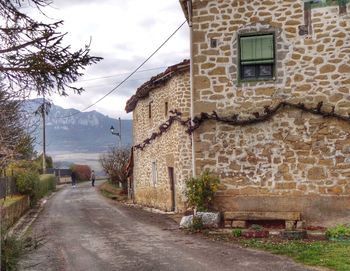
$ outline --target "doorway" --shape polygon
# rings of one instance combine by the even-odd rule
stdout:
[[[170,184],[171,196],[171,211],[175,211],[175,189],[174,172],[174,168],[172,167],[168,167],[168,171]]]

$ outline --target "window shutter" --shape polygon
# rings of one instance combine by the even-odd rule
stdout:
[[[258,59],[265,60],[269,59],[273,59],[274,56],[273,51],[273,36],[271,35],[265,35],[263,36],[257,37],[256,57]]]
[[[253,64],[274,63],[274,52],[273,39],[273,35],[261,35],[258,36],[241,37],[240,41],[241,49],[241,64],[245,65],[246,64]]]
[[[256,37],[242,37],[240,41],[241,51],[241,60],[244,61],[250,61],[255,60],[255,49]]]

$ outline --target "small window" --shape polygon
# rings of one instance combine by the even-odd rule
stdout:
[[[169,116],[168,115],[169,108],[168,107],[168,102],[165,102],[165,117]]]
[[[150,102],[148,106],[148,111],[149,119],[153,118],[152,117],[152,102]]]
[[[157,165],[155,161],[153,161],[152,164],[152,180],[153,186],[156,186],[157,182]]]
[[[266,34],[268,35],[248,36],[240,36],[240,79],[245,80],[249,80],[272,79],[274,76],[275,55],[274,52],[274,38],[273,34]]]
[[[216,48],[218,45],[218,40],[216,39],[212,39],[214,38],[210,39],[210,47],[212,48]]]

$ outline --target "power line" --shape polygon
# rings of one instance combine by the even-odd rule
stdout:
[[[87,88],[89,89],[98,88],[109,86],[112,84],[110,83],[108,84],[104,84],[94,85],[86,87],[83,87],[84,89]],[[149,79],[149,77],[144,77],[142,78],[137,78],[129,80],[127,81],[130,82],[135,82],[137,81]],[[121,82],[122,81],[119,81],[115,82],[115,84],[117,84]]]
[[[185,20],[166,40],[145,60],[133,71],[124,79],[116,86],[107,93],[102,97],[92,104],[86,107],[82,110],[75,113],[71,114],[67,116],[59,117],[55,117],[58,118],[67,118],[81,113],[92,107],[104,99],[116,90],[122,85],[131,77],[143,66],[163,47],[181,28],[187,21]]]
[[[97,80],[111,78],[118,76],[127,75],[130,73],[118,73],[120,74],[109,75],[111,76],[96,77],[88,79],[82,80],[80,80],[76,83],[83,82],[92,81]],[[166,66],[162,66],[164,67],[159,67],[142,70],[139,70],[138,73],[151,71],[167,68]]]

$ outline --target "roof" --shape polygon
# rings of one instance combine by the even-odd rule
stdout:
[[[182,9],[187,20],[187,22],[189,21],[188,14],[188,8],[187,1],[189,0],[179,0],[180,2],[180,6],[181,4]]]
[[[190,67],[190,61],[188,60],[183,60],[183,61],[179,63],[169,67],[163,72],[153,77],[138,88],[135,95],[134,95],[127,101],[125,109],[127,113],[131,112],[136,108],[138,101],[143,99],[149,96],[150,91],[162,86],[167,82],[173,77],[178,74],[188,71],[189,71]]]

